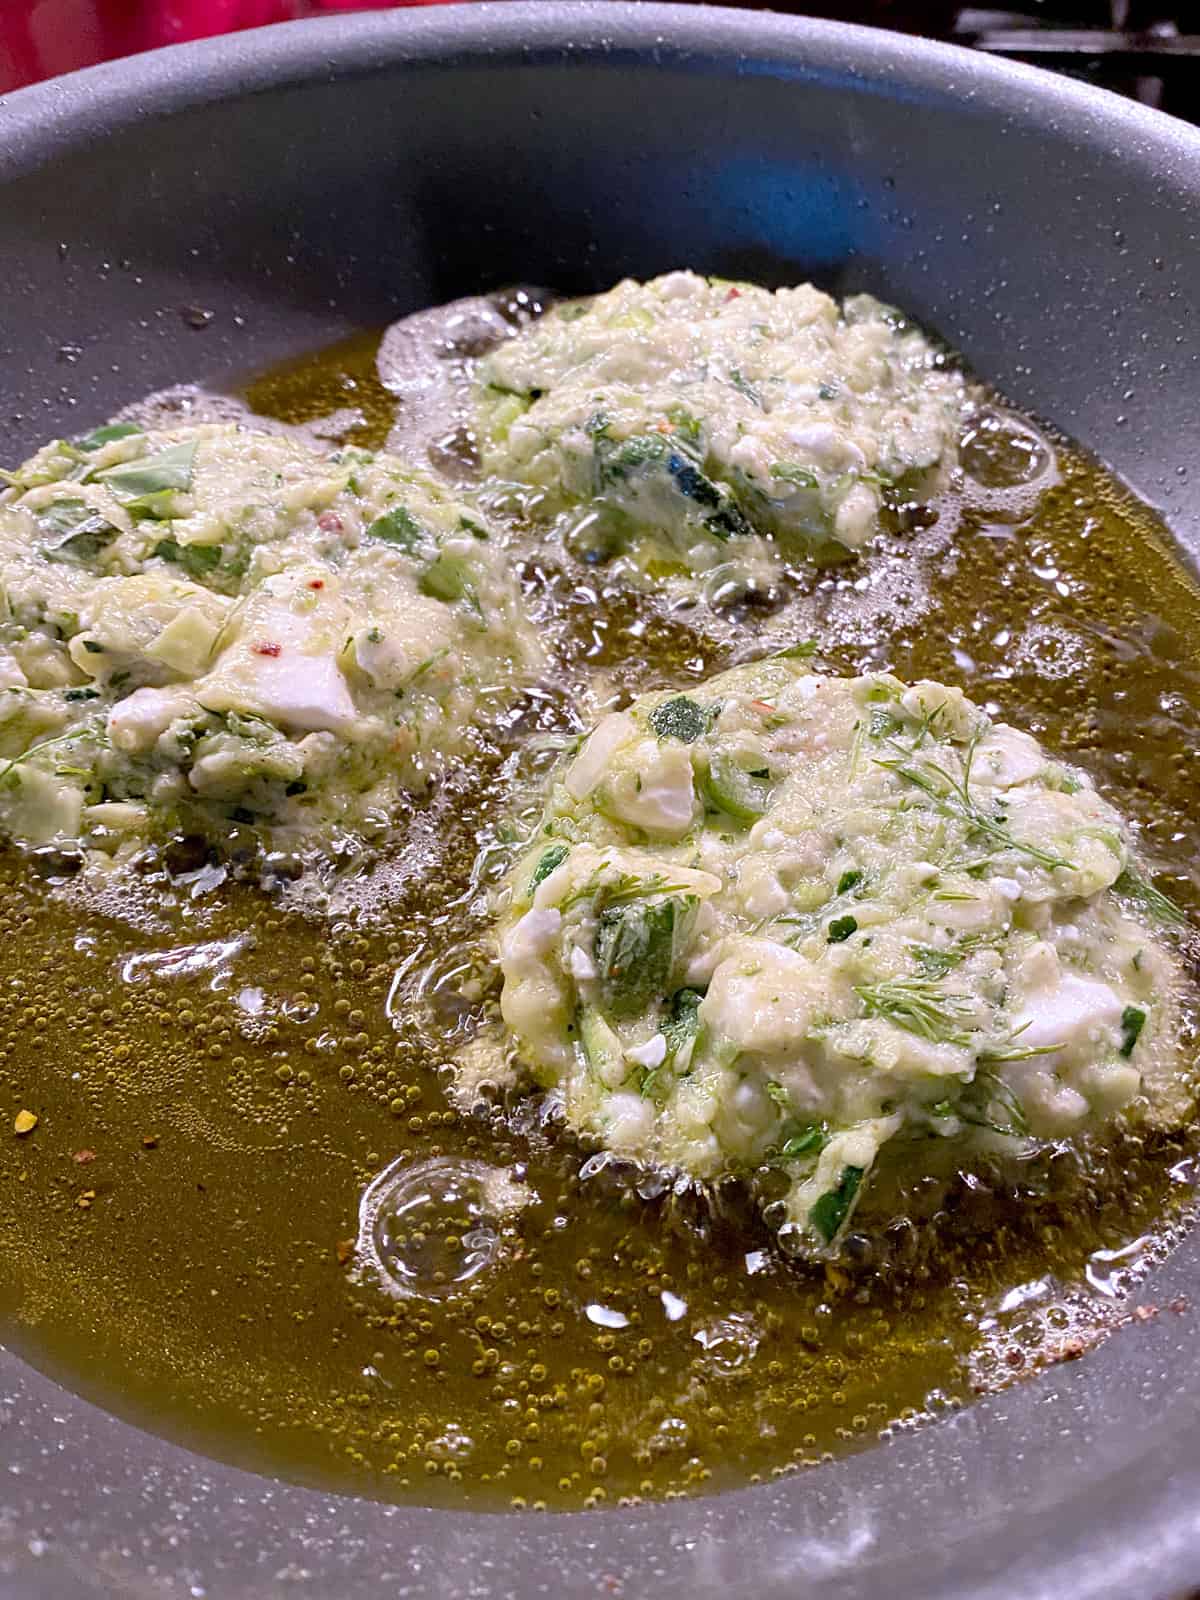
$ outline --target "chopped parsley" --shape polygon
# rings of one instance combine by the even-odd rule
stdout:
[[[593,948],[607,1011],[614,1016],[632,1016],[644,1011],[657,997],[672,990],[675,973],[693,923],[698,902],[693,896],[667,898],[651,904],[635,902],[602,910]]]
[[[223,550],[222,545],[202,544],[180,544],[173,538],[167,537],[158,541],[152,552],[154,556],[180,566],[193,578],[200,579],[208,576],[221,565]]]
[[[530,894],[565,861],[569,853],[569,846],[561,841],[547,847],[539,859],[530,880],[529,887]]]
[[[78,497],[53,501],[35,514],[39,527],[47,537],[41,548],[42,558],[54,562],[70,562],[87,566],[119,536],[120,530],[103,515]]]
[[[1122,1041],[1119,1054],[1126,1059],[1130,1059],[1147,1020],[1147,1013],[1142,1009],[1132,1005],[1124,1008],[1121,1019]]]
[[[651,727],[660,739],[674,738],[688,744],[693,743],[707,731],[710,725],[711,713],[686,696],[680,695],[662,703],[651,712],[648,719]]]
[[[843,1226],[849,1215],[860,1189],[864,1175],[864,1168],[846,1164],[842,1170],[837,1186],[820,1196],[808,1213],[808,1220],[826,1245],[830,1244]]]
[[[396,506],[381,515],[368,525],[365,531],[367,538],[392,544],[407,550],[415,550],[423,541],[425,537],[420,526],[405,506]]]

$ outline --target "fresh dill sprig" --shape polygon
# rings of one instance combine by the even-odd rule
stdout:
[[[908,948],[923,977],[936,978],[945,976],[948,972],[979,951],[993,946],[994,938],[985,934],[962,934],[954,946],[946,949],[912,943]]]
[[[920,749],[927,737],[934,738],[937,723],[944,711],[944,704],[938,704],[932,708],[915,728],[913,732],[910,748],[913,752]],[[887,742],[895,742],[893,738]]]
[[[1032,1018],[1011,1032],[1007,1040],[980,1051],[978,1058],[980,1062],[988,1061],[998,1063],[1028,1060],[1054,1053],[1063,1048],[1062,1041],[1040,1046],[1023,1046],[1017,1043],[1020,1037],[1031,1026]]]
[[[1135,901],[1147,912],[1165,922],[1177,925],[1185,925],[1189,919],[1182,908],[1133,868],[1126,866],[1114,882],[1114,889]]]
[[[964,759],[962,778],[956,778],[937,762],[926,757],[914,758],[916,746],[902,746],[894,738],[887,741],[900,753],[894,758],[875,757],[875,764],[903,779],[922,792],[943,816],[966,823],[971,830],[981,833],[1004,847],[1018,851],[1048,869],[1061,868],[1074,871],[1074,864],[1064,858],[1015,837],[1007,827],[981,809],[970,794],[970,777],[975,750],[980,736],[977,732],[970,740]],[[918,732],[923,737],[932,719],[927,718]]]
[[[670,881],[669,875],[659,872],[642,877],[629,873],[622,873],[607,883],[603,879],[603,867],[596,872],[571,895],[561,902],[560,909],[564,911],[583,901],[594,898],[597,910],[660,894],[687,894],[695,892],[690,885]]]
[[[1047,1055],[1053,1054],[1062,1048],[1061,1042],[1042,1046],[1021,1046],[1014,1044],[1001,1045],[981,1051],[977,1059],[982,1062],[1004,1063],[1028,1060]]]
[[[964,1012],[971,1007],[967,997],[946,992],[933,979],[914,977],[885,980],[869,985],[856,986],[855,992],[866,1008],[868,1015],[878,1017],[931,1042],[966,1046],[970,1039],[961,1026]]]
[[[960,1119],[974,1126],[982,1127],[1006,1137],[1019,1138],[1028,1134],[1029,1128],[1028,1119],[1015,1091],[1002,1077],[980,1067],[960,1098],[954,1112]],[[992,1115],[993,1109],[998,1108],[1009,1119],[1005,1123]]]
[[[92,725],[84,725],[70,730],[66,733],[49,738],[31,746],[20,755],[9,759],[0,768],[0,784],[4,783],[14,771],[18,767],[29,761],[33,756],[44,750],[86,737],[99,738],[97,731]]]

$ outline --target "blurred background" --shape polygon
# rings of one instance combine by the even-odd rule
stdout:
[[[953,0],[820,0],[812,5],[777,2],[769,8],[849,20],[941,38],[1071,73],[1200,124],[1200,0],[1009,0],[1009,4],[960,4]],[[0,93],[95,62],[191,39],[319,15],[437,3],[441,0],[394,0],[386,8],[376,0],[0,0]]]

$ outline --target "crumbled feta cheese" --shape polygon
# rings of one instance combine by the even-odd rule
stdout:
[[[109,738],[116,749],[126,754],[138,754],[149,749],[175,719],[196,708],[196,703],[189,692],[179,689],[141,688],[116,703],[108,715],[106,729]]]
[[[648,1068],[655,1068],[665,1060],[667,1052],[667,1043],[663,1034],[658,1033],[642,1045],[626,1048],[625,1057],[636,1064]]]
[[[797,660],[775,658],[734,669],[687,691],[692,707],[663,718],[658,694],[601,723],[581,782],[577,760],[553,779],[540,839],[570,838],[570,850],[530,907],[529,883],[542,842],[514,870],[501,941],[503,1015],[542,1081],[559,1086],[568,1123],[624,1154],[708,1181],[766,1160],[788,1176],[783,1206],[790,1249],[817,1258],[835,1248],[882,1146],[909,1128],[894,1157],[920,1174],[945,1167],[936,1142],[955,1139],[954,1163],[1025,1156],[1029,1142],[1090,1134],[1141,1100],[1147,1117],[1170,1120],[1184,1101],[1178,1031],[1171,1026],[1176,964],[1150,927],[1128,914],[1108,890],[1128,855],[1121,820],[1088,784],[1067,788],[1031,740],[997,732],[959,690],[931,682],[907,687],[891,676],[815,680]],[[1006,808],[994,832],[980,827],[971,753],[997,751],[981,795],[1005,783]],[[661,795],[704,793],[704,812],[681,803],[665,829]],[[822,745],[809,737],[818,686]],[[763,717],[771,719],[770,757],[764,749]]]
[[[55,814],[84,829],[83,840],[121,858],[181,828],[225,837],[232,820],[297,844],[321,846],[368,826],[375,835],[405,793],[423,790],[442,766],[476,745],[474,726],[541,673],[542,651],[500,540],[488,539],[483,514],[462,504],[431,474],[379,451],[354,460],[283,434],[230,425],[204,425],[125,435],[90,453],[91,472],[65,502],[56,483],[44,483],[49,451],[0,492],[0,575],[12,611],[0,628],[0,690],[19,689],[0,707],[9,753],[22,757],[21,793],[10,783],[0,795],[0,830],[19,839],[44,830],[29,797],[38,781],[63,793]],[[39,520],[80,502],[99,525],[66,560],[45,560],[43,544],[63,531]],[[114,847],[112,815],[82,803],[101,791],[145,798],[140,811],[122,813],[124,839]],[[118,473],[127,467],[154,490],[154,516],[136,515]],[[35,750],[49,728],[70,743],[70,760]],[[14,747],[18,707],[27,751]]]

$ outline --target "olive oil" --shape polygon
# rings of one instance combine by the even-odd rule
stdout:
[[[1194,913],[1200,909],[1200,596],[1153,517],[1083,454],[996,410],[964,444],[965,485],[934,506],[895,506],[880,544],[858,565],[796,569],[773,595],[744,598],[713,620],[622,590],[597,571],[548,558],[529,531],[517,547],[527,597],[560,663],[555,682],[400,826],[393,856],[354,856],[313,896],[290,870],[266,888],[242,880],[240,859],[181,849],[128,882],[96,889],[55,852],[0,854],[0,1108],[0,1332],[40,1367],[117,1412],[220,1457],[312,1484],[427,1504],[571,1508],[714,1490],[805,1469],[966,1403],[975,1393],[1081,1352],[1123,1314],[1119,1298],[1185,1227],[1195,1136],[1125,1137],[1106,1163],[1059,1155],[1021,1197],[964,1185],[933,1251],[899,1220],[863,1270],[788,1268],[761,1227],[590,1158],[544,1119],[536,1099],[495,1095],[467,1115],[446,1094],[448,1071],[487,1005],[486,895],[537,800],[532,780],[599,701],[706,674],[789,641],[816,639],[824,667],[950,681],[1093,772],[1103,791],[1137,823],[1162,887]],[[386,437],[390,405],[365,337],[258,380],[246,393],[256,411],[331,431],[366,447]],[[390,1168],[408,1187],[379,1188]]]

